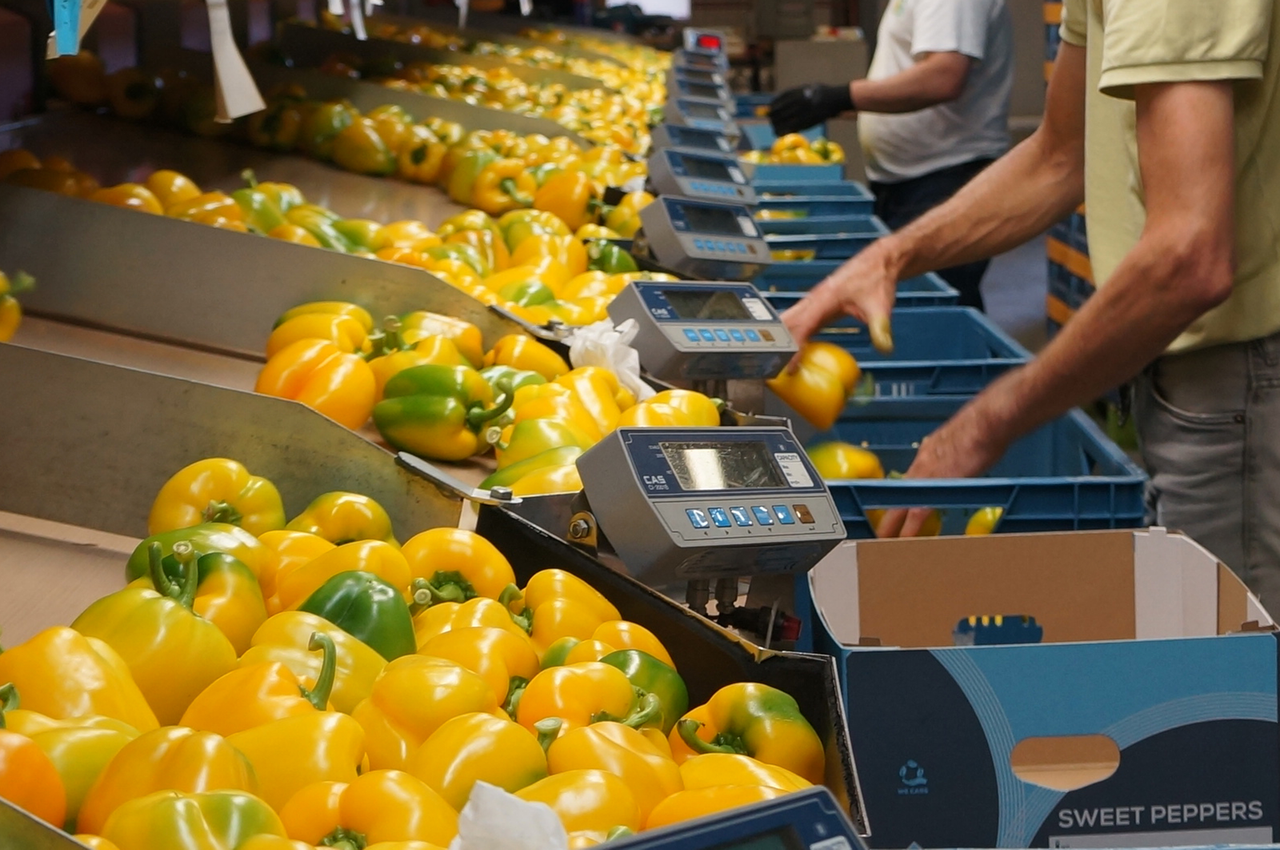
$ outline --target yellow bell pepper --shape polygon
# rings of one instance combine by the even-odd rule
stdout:
[[[602,435],[611,432],[616,428],[622,412],[615,397],[616,378],[611,381],[605,376],[609,372],[599,367],[590,366],[578,368],[556,378],[555,382],[571,389],[579,401],[586,409],[593,419]]]
[[[200,617],[211,622],[227,639],[238,656],[248,647],[251,636],[268,617],[258,580],[247,566],[233,556],[220,552],[197,555],[190,541],[178,541],[173,544],[173,555],[162,562],[166,573],[171,579],[178,578],[178,570],[195,570],[198,581],[191,609]],[[146,589],[156,589],[149,575],[135,580],[128,586]]]
[[[693,427],[694,417],[684,411],[669,404],[648,399],[633,406],[622,412],[618,422],[618,427]]]
[[[579,171],[567,171],[552,176],[537,190],[533,200],[534,208],[552,213],[562,220],[569,229],[576,231],[594,221],[600,207],[600,202],[590,177]]]
[[[675,665],[665,647],[651,631],[636,623],[619,619],[605,621],[593,633],[591,638],[621,649],[636,649],[646,653],[674,668]]]
[[[90,716],[59,720],[28,710],[18,708],[19,695],[16,689],[9,685],[0,688],[0,728],[30,739],[48,758],[60,776],[65,793],[65,824],[73,826],[88,791],[102,771],[120,749],[139,735],[138,730],[117,719],[100,716]]]
[[[583,485],[575,463],[563,465],[543,467],[532,472],[518,480],[511,488],[512,494],[521,497],[582,491]]]
[[[419,647],[438,635],[456,628],[487,627],[504,629],[520,635],[528,635],[516,622],[507,607],[497,601],[483,597],[475,597],[463,603],[451,602],[431,604],[414,614],[415,638]]]
[[[451,719],[438,728],[412,756],[408,770],[437,792],[457,811],[463,808],[476,781],[483,781],[513,793],[547,776],[547,759],[538,737],[512,721],[482,713],[470,713]]]
[[[467,245],[475,249],[482,260],[482,264],[492,272],[501,272],[511,265],[509,252],[500,232],[495,228],[477,228],[458,231],[444,238],[444,243],[448,245]]]
[[[159,215],[164,214],[164,208],[153,192],[145,186],[137,183],[123,183],[118,185],[99,189],[88,196],[88,200]]]
[[[765,385],[815,427],[824,431],[830,429],[838,419],[857,383],[860,371],[852,356],[837,346],[825,343],[808,343],[801,350],[796,372],[785,370],[776,377],[767,381]]]
[[[255,392],[299,401],[349,428],[358,429],[367,422],[375,403],[376,382],[368,365],[359,355],[346,351],[329,341],[318,339],[300,339],[281,350],[268,360],[256,381]]]
[[[348,783],[328,781],[309,785],[299,790],[280,810],[280,817],[290,837],[321,846],[354,847],[378,846],[386,842],[427,842],[438,847],[447,846],[457,833],[457,813],[440,795],[414,776],[399,770],[373,770]]]
[[[885,475],[882,463],[873,451],[847,443],[834,441],[823,443],[807,448],[806,452],[819,475],[826,480],[873,479],[883,479]]]
[[[594,830],[607,832],[617,827],[624,827],[633,832],[640,829],[641,824],[639,807],[631,790],[620,777],[600,770],[572,770],[547,777],[516,792],[517,797],[530,802],[539,802],[549,806],[557,814],[567,832]]]
[[[0,682],[12,683],[21,694],[28,709],[57,720],[97,715],[116,719],[140,731],[154,730],[158,725],[155,715],[132,677],[124,660],[104,641],[83,635],[68,627],[52,627],[0,653]]]
[[[397,172],[402,179],[417,183],[431,184],[439,177],[448,147],[430,130],[422,125],[415,125],[409,129],[408,135],[399,148],[397,159]]]
[[[34,284],[34,279],[29,275],[19,272],[11,278],[0,271],[0,342],[8,342],[13,338],[21,322],[22,312],[20,302],[14,297],[14,293],[30,289]]]
[[[273,228],[266,234],[271,238],[312,247],[324,247],[310,232],[298,225],[290,223],[284,223]]]
[[[547,751],[547,765],[553,775],[580,769],[601,770],[620,777],[632,791],[643,821],[660,801],[681,790],[683,785],[679,769],[671,757],[637,730],[619,723],[606,721],[569,730],[552,742]]]
[[[217,791],[189,794],[173,791],[160,791],[123,804],[106,824],[103,836],[120,850],[147,850],[154,847],[163,847],[167,850],[245,850],[256,836],[284,836],[284,829],[279,818],[263,801],[252,795],[236,791]]]
[[[700,427],[717,427],[721,424],[720,411],[720,404],[701,393],[682,389],[671,389],[656,394],[649,399],[655,403],[664,404],[683,412],[690,419],[693,426]]]
[[[575,237],[546,233],[533,234],[520,242],[511,254],[511,265],[538,265],[544,258],[551,258],[567,270],[570,279],[587,271],[588,259],[586,249],[582,242]]]
[[[523,161],[513,158],[503,158],[491,162],[484,166],[476,178],[471,191],[471,204],[491,215],[499,215],[515,209],[532,206],[537,186],[536,180]]]
[[[654,196],[644,191],[637,191],[626,194],[616,206],[606,214],[604,223],[606,227],[620,234],[625,238],[632,238],[641,225],[639,211],[654,201]]]
[[[492,690],[483,678],[458,664],[442,659],[411,654],[390,662],[375,683],[370,697],[358,704],[350,715],[364,728],[370,768],[407,770],[410,757],[439,727],[452,718],[470,713],[498,714],[498,705]]]
[[[283,527],[285,520],[283,504],[278,491],[268,479],[253,475],[239,462],[224,458],[208,458],[189,465],[173,475],[162,487],[152,505],[148,521],[148,535],[205,522],[223,522],[240,526],[255,535]]]
[[[345,353],[359,352],[367,337],[367,331],[358,319],[341,313],[307,312],[293,316],[273,329],[267,343],[265,353],[268,359],[290,345],[301,340],[322,339],[332,343]]]
[[[434,601],[464,601],[479,596],[497,600],[514,588],[515,576],[509,562],[488,540],[467,529],[441,527],[423,531],[406,541],[401,551],[408,563],[410,573],[414,582],[415,590],[427,590]]]
[[[364,731],[358,723],[346,714],[324,711],[291,716],[230,735],[225,740],[247,757],[256,773],[262,798],[277,811],[304,786],[321,781],[351,782],[358,776],[364,757]]]
[[[688,790],[725,785],[763,785],[790,792],[812,787],[812,783],[785,768],[765,763],[745,755],[725,753],[708,753],[691,758],[679,766],[684,787]]]
[[[172,170],[163,169],[153,172],[144,183],[164,208],[198,197],[201,193],[199,186],[183,174]]]
[[[1003,515],[1003,507],[988,507],[977,510],[969,519],[964,532],[966,536],[981,536],[993,533]]]
[[[651,811],[645,822],[645,829],[654,829],[672,824],[774,799],[791,792],[773,787],[760,785],[722,785],[677,792],[661,802]]]
[[[350,571],[359,571],[371,573],[383,579],[403,593],[407,592],[411,577],[405,557],[397,548],[383,541],[366,539],[341,545],[299,566],[289,573],[278,578],[277,595],[280,610],[295,610],[328,580],[339,573]]]
[[[334,544],[317,535],[301,531],[279,530],[267,532],[259,537],[260,542],[273,553],[259,572],[259,580],[269,616],[276,614],[281,610],[276,592],[278,578],[289,573],[318,556],[335,548]]]
[[[469,361],[461,355],[453,341],[446,337],[435,335],[422,338],[411,347],[393,351],[370,360],[370,366],[375,376],[378,401],[383,399],[385,386],[388,380],[399,372],[412,367],[427,364],[438,364],[452,366],[470,366]]]
[[[527,336],[515,334],[501,337],[484,357],[484,366],[505,365],[521,370],[538,372],[550,382],[571,370],[568,364],[554,351],[539,341]]]
[[[362,307],[353,303],[338,301],[320,301],[318,302],[307,302],[289,309],[276,320],[275,327],[278,327],[297,316],[310,313],[327,313],[344,315],[357,321],[366,333],[372,332],[374,328],[374,323],[371,315]]]
[[[530,681],[519,698],[515,718],[525,728],[536,731],[538,722],[553,718],[560,720],[563,729],[568,730],[607,720],[617,721],[636,728],[661,722],[661,709],[655,698],[638,699],[636,690],[622,670],[600,662],[585,662],[569,666],[558,666],[542,670]]]
[[[303,531],[318,535],[338,545],[361,540],[380,540],[397,546],[392,528],[391,521],[384,508],[374,500],[361,494],[339,491],[319,495],[304,511],[290,521],[286,527],[290,530]]]
[[[505,706],[518,698],[525,685],[538,674],[540,667],[537,653],[527,637],[505,629],[488,627],[468,627],[447,631],[425,642],[418,650],[419,655],[443,659],[457,663],[483,678],[490,688],[497,703]]]
[[[314,632],[322,632],[334,642],[336,650],[336,669],[330,699],[337,711],[351,712],[358,703],[368,697],[377,678],[387,663],[375,650],[319,616],[302,611],[287,611],[272,616],[253,636],[250,647],[240,659],[239,666],[243,668],[266,662],[282,662],[301,681],[318,682],[323,669],[323,657],[309,649]]]
[[[548,600],[527,612],[531,619],[531,639],[540,654],[546,653],[553,643],[566,638],[588,641],[603,621],[598,612],[590,606],[577,599],[565,597]],[[517,486],[532,476],[536,472],[521,479]]]
[[[90,850],[120,850],[117,844],[99,836],[91,835],[83,833],[78,833],[71,836],[76,840],[85,845]],[[256,850],[274,850],[271,848],[267,848],[263,847]],[[282,850],[297,850],[297,848],[282,848]],[[245,845],[241,845],[246,850],[251,850]]]
[[[313,686],[308,688],[298,676],[282,662],[263,662],[241,666],[218,679],[196,697],[183,714],[179,725],[226,736],[287,717],[327,710],[336,672],[337,651],[332,638],[321,632],[315,632],[308,647],[321,652],[321,668]]]
[[[438,335],[450,338],[455,344],[460,352],[474,366],[483,365],[484,353],[481,333],[474,324],[452,317],[426,311],[416,311],[401,316],[401,334],[406,343],[412,344],[427,336]]]
[[[254,772],[246,757],[221,736],[177,726],[169,726],[144,733],[123,746],[96,779],[84,799],[77,821],[77,829],[91,833],[101,833],[110,816],[123,804],[158,791],[199,792],[221,790],[233,790],[256,793],[258,787]]]
[[[615,606],[597,590],[585,581],[564,570],[556,568],[548,568],[540,571],[531,576],[522,591],[523,604],[530,609],[536,609],[545,603],[555,599],[570,598],[589,607],[603,620],[617,620],[622,619]]]
[[[73,623],[71,627],[88,637],[97,637],[113,647],[126,662],[135,681],[162,724],[176,723],[186,706],[200,691],[236,665],[235,648],[215,625],[192,611],[198,579],[197,570],[188,565],[180,585],[169,579],[162,565],[159,543],[150,546],[151,582],[156,589],[129,587],[95,601]]]
[[[674,759],[681,764],[699,754],[721,752],[748,755],[767,764],[783,767],[810,782],[819,783],[823,780],[825,760],[822,744],[817,734],[801,713],[795,699],[779,689],[756,683],[736,683],[719,689],[707,703],[691,710],[676,725],[669,737]]]

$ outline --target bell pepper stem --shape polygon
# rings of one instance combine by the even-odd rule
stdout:
[[[256,177],[254,170],[250,168],[243,169],[240,176],[244,179],[249,188],[256,188],[259,182]]]
[[[460,573],[456,571],[443,571],[434,573],[430,579],[422,580],[416,580],[413,585],[415,592],[419,589],[427,589],[431,596],[432,604],[438,604],[442,602],[464,602],[473,598],[477,595],[471,583]],[[418,581],[422,581],[422,585],[418,585]]]
[[[194,602],[198,577],[195,561],[195,552],[189,541],[178,541],[173,546],[173,555],[181,567],[181,580],[176,582],[170,579],[164,571],[161,545],[155,541],[148,546],[149,574],[154,588],[163,596],[173,599],[190,610]]]
[[[653,693],[645,693],[634,710],[628,716],[621,720],[622,724],[637,729],[662,720],[663,712],[660,699]]]
[[[605,841],[611,841],[623,838],[630,837],[636,833],[628,827],[620,825],[612,828],[606,834]]]
[[[313,688],[309,689],[300,686],[301,695],[319,711],[325,711],[333,688],[336,672],[336,647],[332,638],[327,634],[318,631],[311,634],[308,644],[308,651],[322,651],[321,668]]]
[[[499,181],[499,188],[514,201],[522,206],[530,206],[532,203],[532,198],[520,191],[514,178],[504,178]]]
[[[687,746],[697,754],[719,753],[738,754],[746,754],[745,747],[740,747],[730,743],[722,743],[708,742],[698,737],[697,732],[703,725],[700,721],[685,718],[677,722],[676,727],[678,734]]]
[[[510,612],[514,604],[519,603],[522,611],[524,609],[523,600],[523,594],[515,584],[508,584],[501,592],[497,601]]]
[[[475,408],[467,412],[467,426],[474,432],[478,433],[484,424],[506,413],[510,407],[513,400],[513,393],[503,393],[493,407],[487,409]]]
[[[28,291],[34,288],[35,284],[35,278],[24,271],[19,271],[10,276],[9,281],[9,294],[16,294]]]
[[[511,716],[514,717],[518,709],[520,700],[528,684],[529,680],[518,676],[514,676],[510,678],[507,698],[503,706],[504,710]]]
[[[334,848],[338,850],[363,850],[367,845],[367,838],[362,834],[339,826],[319,841],[316,846]]]
[[[5,729],[5,713],[19,708],[20,704],[18,692],[16,686],[11,683],[7,683],[0,687],[0,729]]]
[[[535,722],[534,726],[537,733],[538,741],[545,752],[556,739],[560,732],[563,722],[560,718],[552,717]]]
[[[213,522],[239,525],[243,519],[242,514],[230,503],[220,500],[211,500],[203,511],[202,516],[204,522]]]

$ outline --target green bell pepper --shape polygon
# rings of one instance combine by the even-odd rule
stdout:
[[[243,211],[245,223],[252,231],[262,234],[267,234],[274,228],[286,222],[285,216],[266,193],[256,188],[248,187],[233,191],[231,195]]]
[[[286,221],[301,227],[319,241],[322,247],[350,254],[355,246],[335,227],[338,217],[327,209],[311,204],[303,204],[289,210],[285,215]]]
[[[342,131],[353,124],[356,113],[348,104],[340,102],[330,102],[316,107],[304,120],[300,133],[301,146],[305,152],[314,157],[327,161],[332,158],[335,140]]]
[[[373,412],[374,423],[381,434],[393,447],[431,459],[454,461],[467,459],[489,445],[478,436],[489,422],[505,413],[511,402],[511,393],[503,393],[494,404],[493,390],[480,374],[470,367],[427,364],[399,371],[386,383],[383,400],[376,405]]]
[[[474,149],[463,152],[449,177],[448,192],[451,199],[460,204],[470,206],[473,201],[473,190],[477,179],[485,167],[499,159],[498,154],[489,149]]]
[[[446,243],[428,248],[422,253],[434,259],[455,259],[465,263],[472,268],[482,277],[487,277],[492,271],[479,252],[474,246],[462,243]]]
[[[542,468],[572,464],[584,451],[581,447],[574,445],[566,445],[548,450],[507,466],[491,474],[479,486],[484,489],[500,486],[509,487],[526,475]]]
[[[191,527],[166,531],[146,538],[135,548],[126,565],[126,580],[132,581],[150,574],[149,546],[153,543],[160,543],[162,556],[167,557],[173,554],[174,544],[183,541],[189,542],[196,557],[211,553],[226,553],[248,567],[256,575],[260,575],[262,567],[273,557],[270,551],[251,534],[238,526],[222,523],[203,523]]]
[[[416,652],[416,642],[410,610],[400,591],[382,578],[367,572],[355,570],[333,575],[305,600],[297,609],[322,617],[371,647],[388,660]]]
[[[618,274],[638,271],[638,266],[631,254],[615,243],[605,239],[592,239],[586,245],[588,260],[588,269],[604,271],[608,274]]]
[[[581,639],[569,636],[558,639],[546,647],[540,662],[540,669],[545,670],[553,667],[564,666],[570,651],[580,643]]]
[[[543,282],[533,279],[513,282],[502,287],[498,292],[499,297],[508,302],[521,306],[529,306],[547,303],[556,300],[555,292]]]
[[[601,662],[622,670],[634,687],[656,697],[661,709],[661,727],[665,735],[669,734],[676,723],[688,710],[689,697],[686,685],[675,669],[656,658],[640,650],[626,649],[613,652],[601,658]]]
[[[353,247],[353,250],[372,252],[378,247],[375,242],[382,228],[381,224],[375,221],[363,219],[340,219],[332,223],[334,229],[346,238]]]

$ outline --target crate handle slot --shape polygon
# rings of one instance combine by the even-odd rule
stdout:
[[[1114,740],[1106,735],[1095,735],[1036,737],[1023,739],[1011,750],[1010,763],[1014,774],[1024,782],[1064,792],[1074,791],[1108,779],[1116,772],[1120,763],[1120,749]]]

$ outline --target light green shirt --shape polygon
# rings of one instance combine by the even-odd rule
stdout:
[[[1061,39],[1087,50],[1086,161],[1086,200],[1089,247],[1096,282],[1102,287],[1139,239],[1145,222],[1144,196],[1137,156],[1133,87],[1144,83],[1235,80],[1235,182],[1237,273],[1231,298],[1194,322],[1168,349],[1173,352],[1264,337],[1280,330],[1280,15],[1275,10],[1280,0],[1064,0]]]

